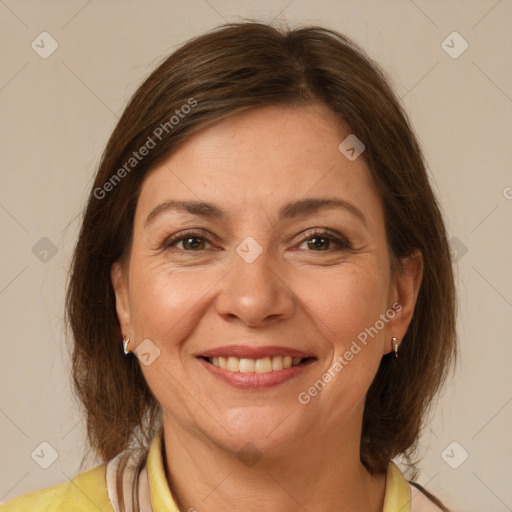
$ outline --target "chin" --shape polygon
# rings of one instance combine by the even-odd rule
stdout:
[[[245,407],[228,410],[222,416],[223,420],[218,422],[222,425],[230,425],[225,431],[219,424],[210,425],[213,429],[206,431],[202,429],[205,436],[212,440],[215,444],[229,452],[235,453],[240,457],[247,452],[262,456],[271,457],[283,454],[298,443],[313,429],[313,422],[303,417],[304,421],[297,423],[298,414],[290,409],[280,408]]]

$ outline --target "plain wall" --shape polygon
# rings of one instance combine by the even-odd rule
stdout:
[[[268,22],[275,18],[290,24],[318,24],[343,32],[361,45],[390,74],[421,142],[445,215],[455,255],[459,296],[459,334],[461,353],[458,368],[446,387],[421,441],[423,458],[419,480],[455,510],[486,512],[512,510],[512,451],[510,435],[512,420],[511,334],[512,328],[512,182],[511,163],[512,75],[510,63],[512,4],[509,0],[419,1],[240,0],[98,1],[7,1],[0,3],[0,28],[3,62],[0,70],[1,144],[0,228],[2,235],[2,261],[0,267],[1,344],[0,371],[1,386],[0,411],[1,444],[0,502],[68,479],[78,472],[86,446],[82,416],[72,398],[69,377],[69,339],[63,328],[63,300],[71,252],[79,229],[79,216],[102,151],[127,100],[155,65],[179,44],[226,21],[252,18]],[[35,463],[43,441],[49,443],[59,457],[47,470]],[[46,30],[59,45],[45,60],[30,45],[35,40],[41,53],[51,49],[49,36],[38,36]],[[453,59],[465,43],[453,34],[446,40],[452,56],[443,49],[442,42],[456,30],[469,45],[465,52]]]

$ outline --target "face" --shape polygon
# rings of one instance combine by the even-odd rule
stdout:
[[[131,252],[127,262],[114,265],[111,273],[122,332],[131,338],[130,350],[136,349],[145,378],[163,410],[164,428],[172,428],[235,452],[249,441],[268,454],[299,447],[306,442],[342,432],[355,439],[359,437],[365,395],[384,354],[391,351],[391,337],[403,338],[411,317],[420,278],[419,264],[395,276],[391,271],[382,205],[363,157],[350,161],[337,147],[350,133],[324,105],[267,107],[238,115],[196,134],[166,161],[147,176],[138,199]]]

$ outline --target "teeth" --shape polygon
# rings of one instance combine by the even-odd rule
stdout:
[[[283,357],[281,356],[277,356],[272,358],[272,369],[275,370],[279,370],[283,369]]]
[[[239,362],[239,371],[243,373],[253,373],[255,370],[255,360],[251,359],[240,359]]]
[[[244,358],[240,359],[232,356],[228,357],[220,357],[207,358],[210,363],[217,367],[234,372],[249,373],[268,373],[288,368],[299,365],[304,360],[300,357],[282,356],[267,357],[259,359],[248,359]]]
[[[269,356],[265,358],[256,360],[254,366],[256,374],[257,373],[268,373],[272,371],[272,360]]]
[[[228,370],[236,372],[236,371],[240,371],[240,361],[238,358],[234,357],[228,357],[227,362],[227,368]],[[213,359],[211,360],[212,364],[213,364]]]

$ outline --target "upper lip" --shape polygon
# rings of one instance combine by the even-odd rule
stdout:
[[[213,348],[199,354],[197,355],[200,357],[236,357],[242,359],[259,359],[267,357],[282,356],[287,356],[305,358],[315,357],[312,353],[302,351],[291,348],[279,346],[260,346],[258,347],[242,345],[229,345],[225,346]]]

